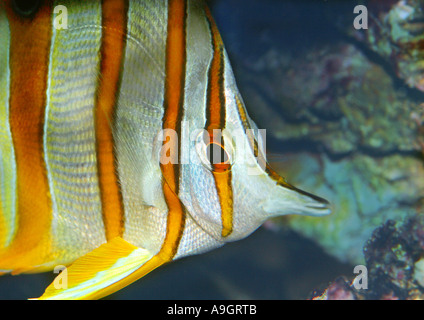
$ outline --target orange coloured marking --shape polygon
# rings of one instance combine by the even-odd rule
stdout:
[[[43,145],[43,131],[46,101],[46,94],[51,36],[51,8],[48,1],[44,0],[37,12],[31,17],[21,17],[13,11],[11,1],[5,3],[6,12],[9,20],[11,36],[10,53],[11,84],[10,101],[10,124],[15,153],[17,172],[17,195],[18,229],[13,241],[0,258],[0,270],[4,267],[23,270],[31,269],[35,265],[45,262],[50,252],[50,230],[52,215],[52,207],[44,158]]]
[[[121,192],[118,177],[114,152],[114,141],[112,133],[112,129],[116,103],[118,97],[122,63],[124,56],[126,27],[127,23],[127,1],[115,0],[102,1],[102,17],[103,31],[101,49],[101,64],[100,69],[101,75],[96,99],[96,130],[97,152],[98,169],[100,190],[102,205],[103,217],[107,239],[109,240],[117,236],[122,236],[124,225],[124,210]]]
[[[233,229],[233,196],[231,182],[231,171],[227,171],[223,172],[213,172],[213,174],[220,202],[221,210],[222,229],[221,233],[222,237],[226,237],[232,233]]]
[[[165,87],[163,125],[163,129],[171,129],[176,131],[179,139],[181,130],[181,122],[183,111],[185,74],[186,54],[186,0],[169,0],[168,5],[168,18],[166,52],[166,70]],[[168,164],[161,164],[161,168],[164,180],[163,187],[164,196],[168,207],[168,213],[167,230],[164,242],[158,256],[165,260],[171,260],[176,253],[181,238],[185,223],[185,218],[184,207],[178,197],[179,173],[178,164],[166,163]],[[169,141],[169,136],[164,143],[178,144],[178,153],[180,156],[180,141]]]
[[[206,16],[211,30],[212,36],[213,57],[211,63],[208,75],[207,101],[207,119],[206,128],[210,134],[212,129],[223,129],[225,126],[225,98],[223,84],[224,86],[223,53],[224,48],[221,37],[209,10],[206,6],[205,9]]]
[[[236,96],[236,101],[240,118],[243,124],[243,127],[249,139],[249,142],[255,157],[260,161],[266,165],[264,169],[267,174],[272,179],[279,185],[288,189],[290,189],[314,199],[319,202],[324,204],[328,204],[328,201],[324,199],[319,197],[297,188],[293,186],[286,181],[284,177],[280,176],[276,171],[272,169],[266,161],[265,156],[262,152],[259,151],[258,144],[256,140],[249,129],[247,122],[247,114],[239,98]]]
[[[216,25],[208,8],[205,6],[205,13],[211,30],[213,55],[209,71],[208,80],[206,114],[206,128],[210,137],[210,143],[215,143],[220,144],[225,148],[221,135],[214,134],[214,129],[219,129],[223,130],[225,126],[226,111],[224,81],[224,48],[222,40]],[[233,197],[231,179],[230,164],[212,164],[215,183],[220,203],[221,211],[222,230],[221,234],[224,238],[230,235],[233,229]]]
[[[247,114],[242,103],[239,98],[240,97],[235,97],[237,106],[238,113],[242,122],[244,130],[248,137],[249,144],[255,156],[258,160],[257,161],[265,164],[265,171],[271,179],[273,179],[277,184],[290,189],[294,189],[294,187],[287,183],[284,178],[279,175],[276,171],[272,169],[266,161],[265,155],[259,150],[258,143],[251,130],[247,130],[251,128],[249,128],[247,118]]]

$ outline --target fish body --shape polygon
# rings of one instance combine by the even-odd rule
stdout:
[[[259,134],[255,134],[255,125],[247,114],[236,85],[220,34],[208,8],[199,0],[94,0],[86,1],[64,0],[41,0],[33,2],[6,0],[0,6],[0,272],[13,274],[48,271],[59,265],[67,265],[67,288],[51,284],[41,298],[62,299],[82,299],[101,298],[133,282],[163,264],[178,258],[207,251],[247,236],[270,217],[286,214],[324,215],[329,213],[328,202],[291,186],[266,164]]]

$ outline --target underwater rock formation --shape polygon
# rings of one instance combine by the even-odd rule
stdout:
[[[316,290],[312,295],[311,300],[364,300],[363,295],[359,291],[355,289],[353,285],[353,281],[349,282],[345,277],[339,277],[330,284],[324,291],[320,293]]]
[[[339,43],[294,56],[289,53],[279,52],[272,49],[259,59],[255,68],[243,69],[242,81],[246,101],[252,109],[252,117],[271,131],[275,138],[283,140],[312,140],[319,143],[327,152],[337,156],[342,156],[358,150],[371,153],[383,153],[405,152],[421,150],[416,141],[418,126],[410,117],[424,117],[424,110],[415,99],[411,99],[404,90],[396,88],[392,79],[381,66],[368,60],[366,56],[351,44]]]
[[[424,218],[420,216],[408,219],[404,222],[390,220],[376,230],[364,248],[364,254],[367,271],[367,284],[360,283],[361,288],[354,284],[355,279],[350,281],[344,277],[339,277],[322,292],[316,291],[312,294],[312,300],[353,300],[357,299],[366,300],[401,300],[424,299]]]
[[[424,1],[418,0],[382,1],[380,0],[370,0],[365,2],[368,9],[369,17],[369,23],[367,32],[353,32],[353,36],[364,43],[372,50],[385,59],[391,65],[398,76],[405,81],[408,86],[415,88],[424,92]],[[350,32],[355,29],[349,28]]]
[[[362,248],[374,229],[389,219],[399,221],[405,217],[413,217],[423,203],[424,187],[423,135],[424,111],[424,93],[420,92],[420,78],[423,74],[421,49],[395,54],[391,47],[385,56],[384,47],[370,18],[368,30],[355,30],[352,25],[354,17],[353,9],[357,2],[343,0],[343,7],[330,6],[336,2],[298,4],[291,1],[272,2],[272,13],[269,1],[259,1],[256,6],[250,1],[240,9],[235,1],[225,1],[225,10],[232,13],[232,21],[251,37],[247,41],[236,31],[227,36],[227,48],[233,61],[239,86],[250,115],[260,127],[266,129],[268,159],[272,166],[290,182],[306,190],[326,198],[333,204],[333,214],[323,218],[288,216],[273,221],[278,224],[288,224],[295,230],[320,244],[326,251],[343,261],[363,264]],[[377,1],[368,1],[370,16],[382,19],[382,34],[391,33],[391,38],[383,40],[396,48],[407,43],[421,44],[422,33],[411,31],[421,28],[419,6],[402,23],[400,10],[413,5],[411,1],[387,1],[382,14],[377,14]],[[335,17],[344,18],[346,28],[342,28]],[[245,12],[238,15],[239,10],[255,11],[254,17]],[[260,15],[261,9],[268,12]]]

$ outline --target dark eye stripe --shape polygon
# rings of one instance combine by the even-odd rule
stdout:
[[[225,77],[224,48],[219,32],[208,8],[205,6],[205,15],[209,26],[211,37],[211,48],[213,53],[208,73],[208,83],[206,97],[206,119],[205,128],[208,133],[211,140],[215,142],[219,141],[219,146],[225,147],[224,143],[215,135],[214,130],[219,129],[223,130],[226,125]],[[231,164],[227,163],[212,164],[213,168],[212,174],[213,174],[221,208],[222,231],[221,233],[222,237],[227,237],[233,232],[233,197],[231,168]]]
[[[207,147],[207,153],[209,161],[212,165],[221,164],[228,164],[229,162],[229,156],[227,152],[223,146],[217,143],[210,143]]]
[[[28,17],[34,15],[38,10],[42,1],[40,0],[13,0],[12,3],[13,8],[16,13],[22,16]]]

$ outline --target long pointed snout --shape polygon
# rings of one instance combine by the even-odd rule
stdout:
[[[263,208],[266,213],[270,216],[277,216],[289,214],[297,214],[315,216],[320,216],[327,215],[331,213],[330,205],[328,201],[322,198],[302,190],[290,185],[286,186],[276,185],[276,189],[265,202]]]
[[[298,198],[302,205],[306,209],[303,214],[318,216],[330,214],[331,212],[330,203],[325,199],[292,186],[293,190],[298,194]]]

